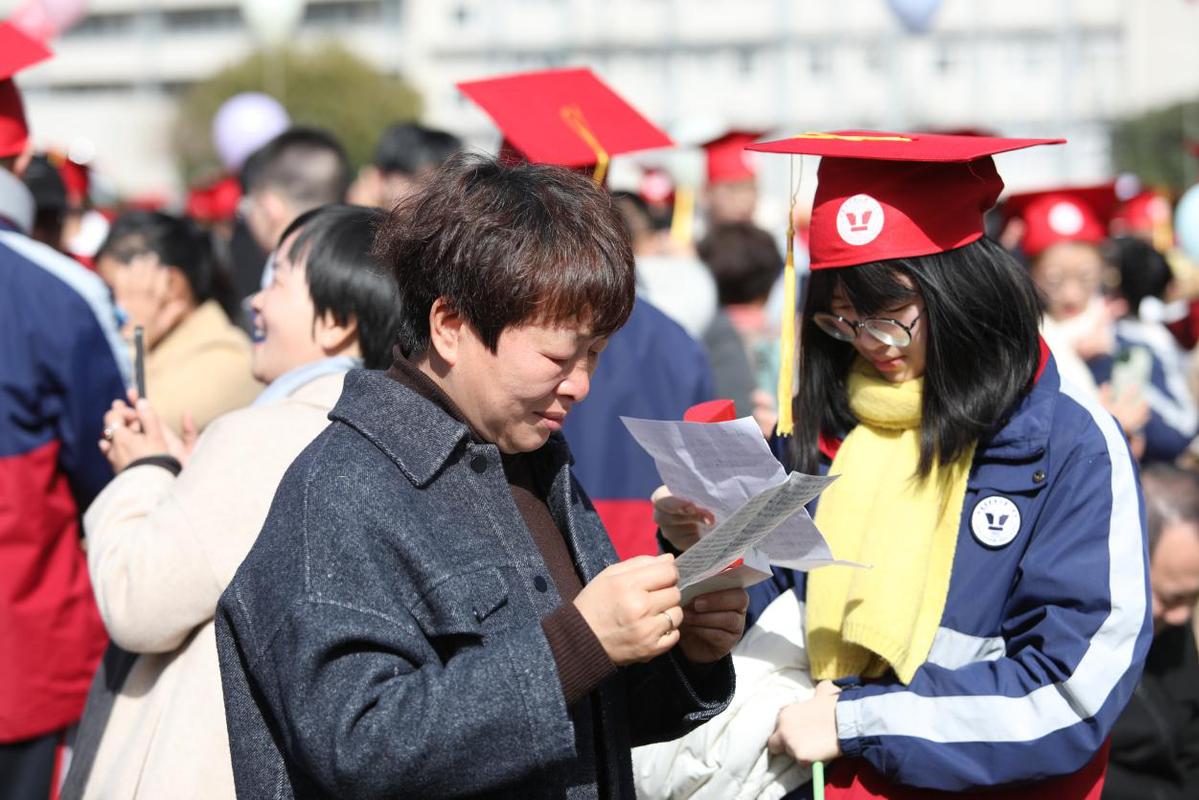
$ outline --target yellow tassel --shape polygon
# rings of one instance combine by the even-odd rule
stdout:
[[[561,107],[560,115],[565,123],[582,139],[593,152],[596,158],[596,165],[592,176],[595,183],[603,187],[611,157],[590,128],[580,107],[576,105]]]
[[[682,245],[690,244],[693,236],[694,191],[691,187],[683,186],[677,186],[675,193],[675,201],[672,216],[670,235],[673,241]]]
[[[797,294],[794,258],[794,201],[790,208],[787,230],[786,257],[784,275],[783,312],[781,323],[779,377],[777,393],[778,403],[778,412],[777,435],[782,436],[792,436],[794,426],[792,410],[793,398],[794,371],[796,364],[796,316]]]

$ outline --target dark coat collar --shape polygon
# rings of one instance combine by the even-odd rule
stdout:
[[[386,372],[357,369],[347,373],[342,394],[329,414],[329,419],[344,423],[362,435],[389,457],[412,483],[419,487],[427,486],[462,446],[474,446],[491,450],[494,458],[499,459],[499,448],[489,442],[472,442],[472,431],[466,423],[454,417],[443,407],[398,381]],[[573,462],[567,443],[560,433],[555,433],[538,452],[546,459],[552,475]]]
[[[380,371],[351,370],[346,376],[342,395],[329,414],[331,420],[343,422],[370,441],[392,460],[409,480],[419,487],[426,486],[442,468],[464,440],[469,440],[470,432],[468,425],[455,419],[429,400]]]

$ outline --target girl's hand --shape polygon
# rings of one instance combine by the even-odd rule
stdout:
[[[828,762],[841,755],[837,731],[835,709],[840,688],[829,681],[823,681],[816,686],[813,698],[784,707],[779,713],[775,729],[767,743],[770,753],[785,753],[798,762],[806,765],[817,761]]]
[[[661,530],[664,537],[680,552],[684,552],[715,524],[714,514],[689,501],[673,496],[665,484],[654,491],[651,497],[654,521]]]

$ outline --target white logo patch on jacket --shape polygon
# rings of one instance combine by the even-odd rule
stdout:
[[[1019,508],[1009,499],[1003,496],[993,495],[978,501],[973,510],[971,518],[971,529],[975,538],[986,547],[997,548],[1008,544],[1018,535],[1021,519]]]

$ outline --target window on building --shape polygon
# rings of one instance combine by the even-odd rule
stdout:
[[[180,33],[238,29],[243,23],[240,9],[236,7],[225,7],[213,8],[180,9],[162,12],[162,23],[165,31],[171,33]]]
[[[136,13],[111,13],[109,14],[90,14],[63,34],[63,38],[77,38],[115,36],[126,34],[133,31],[136,20]]]
[[[361,0],[357,2],[310,2],[306,4],[303,25],[324,26],[331,26],[382,21],[384,14],[384,3],[380,0]]]

